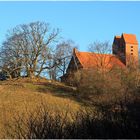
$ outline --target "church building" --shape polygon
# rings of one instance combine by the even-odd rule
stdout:
[[[134,67],[138,65],[138,42],[135,35],[133,34],[126,34],[124,33],[120,36],[115,36],[114,39],[112,47],[112,54],[103,54],[88,52],[82,52],[78,51],[75,47],[73,50],[73,54],[67,69],[65,74],[61,77],[60,77],[62,82],[68,82],[69,80],[77,70],[82,69],[86,69],[108,71],[118,67],[119,68],[124,68],[127,66],[132,65],[132,61],[134,65]]]

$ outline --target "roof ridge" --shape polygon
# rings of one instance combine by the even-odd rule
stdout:
[[[132,34],[122,33],[122,36],[126,44],[127,43],[134,44],[138,44],[138,41],[135,34]]]
[[[104,53],[106,54],[102,53],[88,52],[83,52],[79,51],[76,53],[84,53],[95,54],[108,55],[112,55],[114,54]]]
[[[131,33],[121,33],[123,34],[130,35],[134,35],[137,36],[135,34]]]

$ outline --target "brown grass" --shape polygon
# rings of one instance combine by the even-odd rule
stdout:
[[[11,119],[17,115],[17,114],[21,114],[27,111],[28,110],[29,111],[34,109],[42,103],[42,102],[46,104],[49,109],[55,111],[53,112],[60,111],[62,112],[69,109],[70,111],[75,112],[80,108],[80,104],[74,100],[73,95],[73,89],[58,82],[54,82],[43,79],[41,81],[40,79],[31,81],[28,79],[21,79],[17,80],[0,82],[0,113],[1,111],[0,120],[0,138],[2,138],[4,134],[4,130],[6,122],[10,123]]]

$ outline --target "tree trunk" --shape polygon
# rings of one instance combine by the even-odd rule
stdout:
[[[30,77],[31,79],[35,78],[35,76],[34,72],[30,72],[29,78]]]

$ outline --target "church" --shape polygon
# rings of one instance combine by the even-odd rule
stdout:
[[[60,77],[62,82],[68,82],[70,77],[72,77],[73,73],[80,69],[89,69],[94,70],[94,69],[106,71],[112,70],[114,68],[124,68],[127,66],[132,65],[132,60],[135,67],[136,66],[138,65],[138,42],[136,36],[137,35],[124,33],[120,36],[115,36],[114,39],[112,46],[112,54],[104,54],[88,52],[82,52],[78,51],[75,47],[73,50],[73,54],[67,69],[65,74],[61,77]]]

